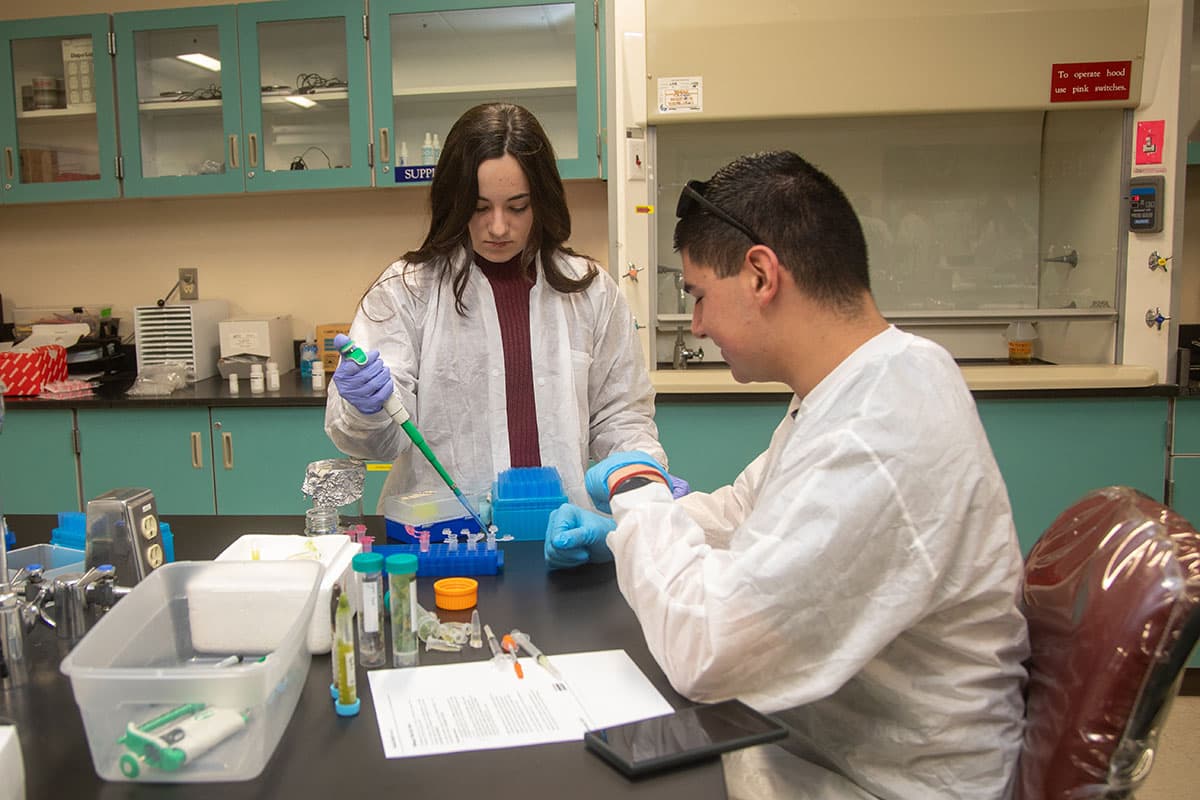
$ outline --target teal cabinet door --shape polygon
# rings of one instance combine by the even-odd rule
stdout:
[[[212,449],[207,408],[108,409],[81,409],[77,411],[83,498],[84,502],[114,488],[127,487],[146,487],[154,493],[160,514],[212,514],[216,511],[213,482]]]
[[[562,178],[595,178],[599,174],[598,21],[592,0],[570,0],[556,3],[525,0],[382,0],[371,3],[370,18],[372,89],[377,185],[394,185],[430,180],[437,153],[421,153],[427,136],[444,140],[451,126],[465,110],[480,103],[500,101],[523,105],[536,115],[553,143]]]
[[[68,409],[34,409],[14,410],[10,408],[0,432],[0,510],[6,514],[53,514],[61,511],[81,511],[75,457],[73,412]]]
[[[108,55],[109,16],[95,15],[4,22],[0,29],[0,184],[4,203],[16,203],[111,198],[119,195],[115,106],[112,90],[112,62]]]
[[[240,192],[244,185],[244,157],[235,6],[223,6],[115,14],[114,27],[121,139],[126,197],[145,197]]]
[[[1142,398],[1080,399],[1058,398],[1042,400],[978,400],[978,410],[1007,487],[1022,551],[1026,553],[1059,514],[1090,490],[1110,485],[1131,486],[1162,502],[1165,485],[1167,398]]]
[[[290,0],[238,5],[239,57],[242,79],[243,128],[246,153],[246,189],[252,191],[371,186],[369,97],[362,0]]]
[[[655,415],[660,441],[667,455],[671,474],[688,481],[694,491],[710,492],[733,481],[749,463],[767,448],[771,435],[786,413],[789,399],[765,401],[736,401],[658,402]]]
[[[324,433],[324,409],[311,407],[269,408],[222,407],[212,409],[213,440],[217,456],[215,467],[218,513],[231,515],[246,514],[271,514],[280,515],[303,514],[311,505],[311,501],[301,490],[308,464],[318,460],[343,457]],[[373,515],[386,471],[368,470],[364,493],[364,512]]]

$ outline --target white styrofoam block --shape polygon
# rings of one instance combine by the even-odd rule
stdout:
[[[22,754],[20,744],[15,725],[0,724],[0,800],[25,800],[25,780]]]
[[[258,559],[263,561],[282,560],[309,557],[320,561],[325,570],[320,584],[307,639],[310,652],[316,654],[330,652],[332,641],[331,597],[333,585],[339,584],[345,589],[350,575],[352,557],[361,551],[361,546],[344,535],[309,536],[278,534],[248,534],[240,537],[216,557],[215,561],[232,560],[252,560],[256,548]]]

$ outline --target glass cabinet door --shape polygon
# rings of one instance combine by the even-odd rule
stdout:
[[[439,144],[462,113],[478,103],[501,101],[523,105],[536,115],[553,143],[563,178],[594,177],[598,175],[596,37],[592,2],[579,1],[548,3],[466,0],[423,2],[388,0],[371,6],[372,74],[377,161],[377,183],[406,183],[430,179],[437,156],[434,136]]]
[[[126,196],[155,196],[242,191],[243,171],[235,9],[231,6],[154,12],[136,12],[114,15],[114,25],[117,44],[117,72]]]
[[[238,6],[246,158],[246,189],[251,190],[369,186],[371,182],[370,145],[363,10],[362,0],[323,1],[295,0]]]
[[[112,89],[112,63],[108,53],[108,15],[87,16],[6,22],[0,35],[0,133],[2,193],[5,202],[33,202],[114,197],[120,193],[116,169],[116,130]]]

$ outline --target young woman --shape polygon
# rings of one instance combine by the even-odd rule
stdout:
[[[664,459],[653,418],[653,390],[638,350],[634,320],[614,280],[594,262],[564,246],[572,227],[552,145],[536,118],[524,108],[509,104],[484,104],[468,110],[448,132],[430,189],[431,225],[422,245],[385,269],[361,299],[350,335],[370,356],[362,368],[344,359],[334,374],[328,397],[325,428],[337,448],[352,456],[394,462],[382,498],[444,485],[403,431],[380,409],[389,395],[395,391],[437,457],[465,492],[484,490],[508,467],[556,466],[571,503],[591,505],[583,483],[585,466],[614,452],[636,449]]]

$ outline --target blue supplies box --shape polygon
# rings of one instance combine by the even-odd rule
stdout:
[[[385,528],[388,541],[416,545],[417,539],[407,531],[410,527],[416,532],[429,531],[431,542],[443,542],[445,529],[459,535],[464,530],[470,533],[480,533],[480,527],[469,515],[457,497],[448,489],[440,489],[388,497],[385,501]],[[466,500],[476,512],[482,516],[486,525],[486,491],[465,493]]]
[[[554,510],[567,501],[557,468],[543,467],[512,468],[500,473],[493,488],[492,520],[500,536],[511,535],[517,540],[540,540],[544,538],[549,516]]]

